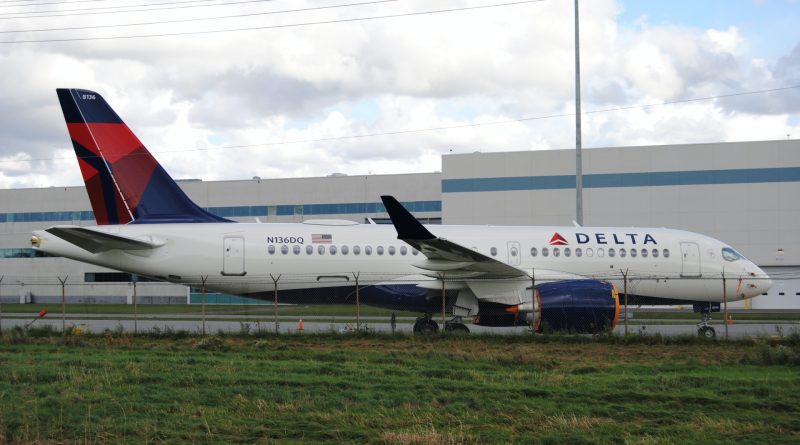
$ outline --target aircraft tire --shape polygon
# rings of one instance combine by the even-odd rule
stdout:
[[[709,326],[705,326],[698,329],[698,335],[705,338],[710,339],[714,339],[716,336],[716,332],[714,328]]]
[[[438,325],[435,321],[428,319],[422,318],[415,322],[413,330],[415,334],[433,334],[437,333],[439,329]]]
[[[445,327],[446,332],[458,334],[470,334],[469,328],[465,324],[461,323],[447,323]]]

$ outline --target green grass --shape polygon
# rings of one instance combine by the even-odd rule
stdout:
[[[482,443],[642,443],[797,443],[800,439],[800,341],[796,334],[779,341],[746,340],[733,342],[705,341],[696,337],[616,337],[528,336],[418,337],[379,335],[192,336],[182,332],[159,332],[136,336],[115,333],[93,336],[61,336],[50,329],[25,330],[4,331],[0,351],[0,442],[24,443],[67,442],[108,443],[360,443],[413,444]]]

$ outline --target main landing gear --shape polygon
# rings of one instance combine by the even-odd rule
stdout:
[[[426,313],[425,315],[418,318],[416,320],[413,327],[413,332],[416,334],[428,334],[437,333],[439,330],[439,326],[432,318],[431,313]],[[469,334],[469,329],[463,322],[462,316],[455,316],[450,320],[445,322],[445,332],[454,333],[458,333]]]
[[[716,330],[708,323],[711,319],[711,312],[720,312],[720,307],[718,303],[715,304],[709,303],[703,304],[694,304],[694,312],[701,312],[701,321],[697,324],[698,330],[698,336],[700,336],[708,339],[712,339],[716,337]]]

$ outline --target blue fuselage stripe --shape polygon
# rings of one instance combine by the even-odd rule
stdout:
[[[659,186],[703,185],[742,184],[790,182],[800,182],[800,167],[786,167],[784,168],[768,168],[684,171],[625,173],[589,174],[583,175],[583,184],[585,188],[650,187]],[[504,177],[484,178],[442,179],[442,193],[477,192],[527,190],[547,190],[575,188],[575,175],[554,175],[548,176]]]

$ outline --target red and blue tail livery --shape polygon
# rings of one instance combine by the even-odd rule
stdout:
[[[94,213],[98,225],[137,223],[197,223],[230,221],[207,212],[192,202],[149,152],[129,128],[100,95],[92,91],[76,89],[57,89],[57,93]]]

